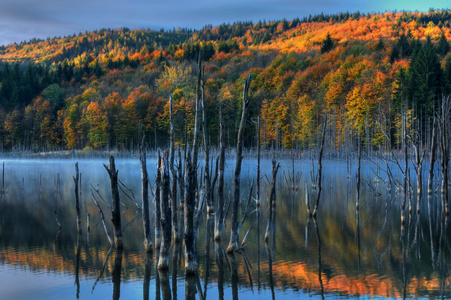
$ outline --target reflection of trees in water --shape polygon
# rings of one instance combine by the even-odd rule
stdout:
[[[143,288],[143,300],[149,300],[150,296],[149,291],[150,287],[150,283],[152,267],[152,262],[153,264],[152,258],[152,254],[150,253],[146,253],[144,258],[145,270],[144,268]]]
[[[75,282],[77,289],[76,294],[76,298],[79,299],[80,289],[79,270],[80,261],[81,249],[80,236],[78,233],[77,238],[77,246],[76,250],[75,267]]]
[[[113,269],[112,273],[113,291],[113,300],[118,300],[120,299],[120,295],[121,275],[122,267],[123,249],[120,248],[115,250],[114,266]]]
[[[301,289],[307,286],[320,291],[319,275],[325,292],[338,290],[344,293],[352,291],[352,287],[334,285],[340,278],[349,281],[367,281],[369,288],[361,291],[380,295],[376,287],[384,285],[390,287],[393,294],[386,296],[423,294],[428,295],[444,294],[449,295],[447,262],[448,240],[446,240],[447,224],[441,217],[442,208],[440,199],[429,199],[430,206],[425,201],[420,216],[415,214],[405,223],[406,238],[404,247],[399,241],[400,236],[399,203],[397,199],[388,201],[368,198],[363,190],[359,214],[354,214],[354,206],[339,198],[346,193],[346,189],[335,182],[334,189],[335,194],[325,198],[330,202],[321,202],[326,213],[322,212],[314,229],[310,222],[310,245],[304,246],[303,234],[307,224],[304,203],[292,199],[293,192],[282,184],[278,192],[277,214],[270,241],[271,270],[266,270],[266,262],[261,257],[260,241],[261,235],[259,224],[262,219],[266,222],[267,202],[262,200],[262,211],[249,216],[244,226],[257,224],[257,230],[251,231],[245,250],[250,263],[258,267],[249,268],[252,277],[256,278],[259,288],[269,289],[271,284],[280,285]],[[39,203],[37,194],[29,203],[24,198],[14,199],[12,189],[8,199],[2,200],[0,213],[4,228],[15,228],[10,231],[4,230],[0,236],[0,244],[9,246],[0,255],[1,261],[12,264],[23,264],[34,270],[44,269],[74,274],[75,282],[83,282],[82,274],[93,281],[103,269],[103,262],[107,261],[101,278],[111,278],[115,263],[115,254],[107,259],[108,244],[93,203],[85,201],[89,198],[89,193],[84,193],[82,211],[91,213],[91,234],[89,246],[83,236],[77,243],[75,209],[65,200],[73,197],[73,189],[66,190],[62,184],[59,193],[51,194],[43,188]],[[238,278],[235,286],[251,291],[251,286],[244,257],[235,253],[237,270],[235,275],[229,267],[230,263],[220,250],[219,244],[215,243],[215,261],[212,257],[212,233],[207,224],[207,219],[202,219],[197,240],[198,260],[203,292],[216,295],[210,284],[217,281],[219,298],[223,299],[229,283]],[[161,284],[160,275],[149,267],[153,256],[149,258],[142,251],[142,226],[133,203],[124,203],[123,210],[125,229],[124,239],[125,249],[122,268],[127,268],[123,279],[140,278],[144,281],[144,300],[149,298],[149,290],[155,280],[160,290]],[[178,254],[184,249],[180,243],[172,252],[171,292],[174,299],[177,295],[177,273],[183,273],[179,268],[183,260]],[[292,276],[303,270],[312,277],[312,281],[301,282]],[[313,236],[313,229],[321,235],[319,252]],[[59,228],[54,215],[56,209],[62,229],[55,241]],[[319,255],[321,259],[322,273],[316,268]],[[393,274],[381,279],[377,274]],[[412,282],[419,282],[418,287],[413,287]],[[299,198],[303,198],[302,191],[298,191]],[[282,265],[280,258],[286,263]]]

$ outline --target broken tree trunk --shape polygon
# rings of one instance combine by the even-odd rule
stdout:
[[[177,178],[177,172],[175,168],[174,162],[175,152],[175,137],[174,120],[172,102],[172,93],[169,98],[170,125],[170,148],[169,163],[169,167],[172,177],[172,187],[170,195],[172,216],[171,215],[172,223],[172,228],[173,234],[175,241],[179,240],[178,226],[177,219],[177,183],[178,185]]]
[[[160,169],[161,165],[161,154],[159,149],[158,151],[158,155],[157,170],[155,186],[155,245],[156,249],[160,249],[161,239],[161,222],[160,224],[161,216],[160,201],[161,179]]]
[[[114,157],[110,155],[109,164],[107,167],[104,163],[104,166],[109,175],[110,179],[112,196],[112,219],[114,235],[114,241],[115,247],[119,249],[123,248],[122,233],[121,225],[120,206],[120,200],[118,186],[118,172],[115,167]]]
[[[80,205],[79,196],[79,175],[78,162],[76,162],[75,165],[75,171],[76,175],[73,178],[75,186],[75,205],[77,216],[77,226],[78,234],[82,234],[81,223]]]
[[[184,221],[185,229],[184,239],[185,245],[185,271],[186,275],[192,275],[197,273],[197,262],[195,252],[195,242],[194,221],[195,199],[195,195],[196,171],[196,167],[192,163],[191,158],[189,150],[185,159],[185,179],[184,177],[185,189]]]
[[[319,154],[318,167],[318,192],[312,216],[314,217],[312,218],[316,218],[317,211],[322,190],[322,160],[324,149],[325,137],[327,121],[327,116],[324,121],[322,135],[321,145]]]
[[[220,101],[219,111],[220,125],[220,144],[219,163],[218,186],[217,194],[218,200],[216,219],[215,240],[218,241],[221,239],[222,231],[224,227],[224,179],[225,157],[225,132],[223,110],[223,104],[221,99]]]
[[[272,166],[272,182],[271,186],[269,206],[268,221],[264,240],[267,242],[269,241],[269,235],[275,219],[274,214],[275,216],[276,198],[276,183],[277,173],[280,166],[279,164],[276,165],[275,157],[273,155]]]
[[[231,253],[239,248],[238,241],[238,212],[240,196],[240,178],[242,159],[243,142],[244,134],[245,127],[247,118],[247,112],[250,102],[248,98],[248,92],[250,81],[250,74],[248,74],[245,82],[243,94],[242,108],[242,112],[240,124],[238,132],[237,140],[236,157],[236,161],[234,179],[234,196],[232,206],[232,220],[230,241],[227,249],[227,253]]]
[[[162,236],[160,248],[160,256],[158,266],[158,270],[164,270],[168,269],[169,265],[169,258],[171,242],[171,209],[169,204],[170,184],[169,169],[168,154],[165,150],[161,159],[160,173],[162,182],[161,183],[160,199],[161,215],[161,224]]]
[[[141,176],[142,188],[142,205],[144,237],[144,246],[146,252],[152,252],[152,244],[150,230],[149,202],[148,201],[148,186],[149,182],[146,163],[146,155],[141,146],[140,153]]]

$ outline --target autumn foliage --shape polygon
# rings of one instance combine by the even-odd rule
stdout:
[[[249,112],[251,118],[261,117],[260,139],[264,146],[300,149],[315,145],[321,120],[327,115],[331,128],[331,143],[336,147],[344,145],[349,134],[360,133],[374,146],[380,146],[383,126],[394,127],[397,114],[404,106],[418,116],[428,117],[441,95],[451,93],[451,59],[449,48],[451,13],[445,10],[431,11],[426,13],[394,12],[363,14],[318,15],[301,20],[265,22],[241,22],[213,27],[207,26],[201,30],[177,29],[169,32],[144,30],[107,29],[66,37],[32,41],[0,47],[0,138],[3,149],[30,149],[34,151],[49,149],[82,149],[88,146],[97,149],[135,149],[144,136],[151,147],[164,146],[168,141],[169,121],[167,99],[173,93],[175,119],[176,141],[180,145],[188,142],[194,126],[194,101],[196,97],[196,61],[199,51],[205,63],[206,94],[210,140],[213,145],[218,144],[218,102],[223,101],[228,137],[225,142],[232,147],[237,129],[243,82],[249,72],[252,77],[249,95],[253,101]],[[246,131],[246,146],[256,145],[257,128],[250,122]]]

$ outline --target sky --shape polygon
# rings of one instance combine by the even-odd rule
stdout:
[[[47,39],[47,37],[66,36],[82,32],[105,28],[116,28],[127,27],[131,29],[170,29],[179,27],[184,28],[200,29],[205,25],[211,24],[216,25],[238,21],[280,20],[284,18],[291,20],[297,17],[301,18],[310,14],[333,14],[346,11],[353,12],[359,11],[363,13],[393,11],[427,11],[431,8],[442,9],[451,8],[451,1],[447,0],[347,0],[215,0],[119,0],[0,0],[0,45],[6,45],[10,43],[27,41],[33,38]]]

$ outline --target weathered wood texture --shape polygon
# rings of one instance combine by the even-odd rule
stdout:
[[[104,166],[109,175],[110,179],[112,198],[112,218],[114,237],[114,243],[115,247],[119,249],[123,248],[122,232],[121,225],[120,199],[119,195],[118,184],[118,170],[116,170],[115,165],[114,157],[110,156],[109,162],[108,166],[104,164]]]
[[[144,241],[145,252],[151,252],[152,250],[151,231],[150,226],[150,222],[149,199],[148,201],[149,195],[148,188],[149,182],[146,161],[147,161],[146,157],[146,153],[141,148],[140,153],[141,176],[142,196],[142,213],[143,219]]]
[[[75,189],[75,205],[77,217],[77,228],[78,234],[82,234],[81,221],[80,203],[79,196],[80,196],[79,191],[79,183],[80,177],[79,173],[78,162],[76,162],[75,165],[75,177],[73,177],[74,182],[75,186],[74,191]]]
[[[164,270],[168,269],[169,265],[169,258],[171,242],[171,209],[169,204],[170,188],[169,163],[167,150],[162,155],[161,161],[160,170],[159,170],[161,177],[160,203],[161,215],[161,228],[162,236],[160,248],[160,257],[158,265],[158,270]]]
[[[155,210],[155,245],[156,249],[160,249],[161,239],[161,222],[160,224],[161,216],[160,201],[161,179],[160,169],[161,165],[161,155],[160,150],[158,150],[158,154],[157,171],[155,185],[155,204],[154,208]]]
[[[250,102],[248,98],[248,93],[250,81],[250,74],[248,74],[245,82],[243,94],[242,108],[242,112],[238,134],[237,138],[236,157],[235,172],[234,177],[234,194],[232,206],[231,235],[229,244],[227,248],[227,252],[231,253],[239,248],[238,243],[238,212],[240,196],[240,178],[242,159],[243,144],[244,132],[246,124],[247,118],[247,113]]]
[[[185,232],[184,236],[185,250],[185,271],[186,275],[192,275],[197,273],[197,264],[195,252],[195,244],[194,221],[195,199],[195,190],[194,186],[196,181],[196,167],[192,163],[191,158],[189,150],[187,156],[185,160],[185,176],[184,180],[185,186],[185,191],[184,220]]]
[[[219,108],[220,128],[220,142],[219,165],[218,178],[217,199],[218,201],[216,217],[215,240],[218,241],[221,239],[222,231],[224,227],[225,222],[224,215],[224,180],[225,158],[225,131],[223,111],[223,104],[221,99]]]

